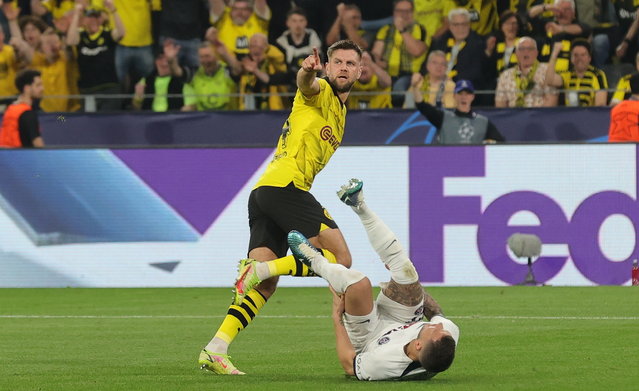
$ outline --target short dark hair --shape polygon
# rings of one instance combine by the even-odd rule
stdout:
[[[330,60],[330,58],[335,50],[353,50],[357,53],[360,60],[362,56],[362,49],[354,42],[350,40],[340,40],[331,45],[326,52]]]
[[[24,92],[24,87],[33,84],[36,77],[41,77],[41,72],[37,70],[30,69],[26,69],[19,72],[18,73],[15,78],[15,85],[20,94]]]
[[[300,15],[308,19],[306,11],[302,8],[298,7],[293,7],[287,12],[286,19],[293,15]]]
[[[518,14],[511,10],[505,10],[500,14],[499,19],[499,28],[500,28],[505,24],[507,20],[513,17],[515,17],[518,24],[518,28],[520,33],[523,28],[523,23],[522,19],[519,14]]]
[[[572,52],[573,48],[581,46],[584,47],[590,55],[592,54],[591,45],[586,39],[581,38],[577,38],[572,41],[570,51]]]
[[[455,353],[455,342],[452,336],[448,335],[436,341],[430,341],[421,351],[419,357],[419,361],[424,369],[430,372],[435,373],[442,372],[449,368],[454,359]]]

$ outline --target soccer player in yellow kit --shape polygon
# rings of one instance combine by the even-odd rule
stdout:
[[[279,275],[308,276],[309,268],[292,255],[286,256],[288,250],[287,235],[289,231],[296,230],[304,234],[315,247],[319,248],[327,260],[351,267],[351,254],[339,228],[330,215],[309,191],[316,175],[324,168],[341,142],[344,132],[346,109],[345,103],[352,86],[361,74],[361,50],[353,41],[343,40],[335,43],[327,49],[326,78],[316,78],[317,73],[323,69],[317,49],[304,60],[297,74],[297,91],[291,113],[283,127],[273,159],[250,194],[248,205],[250,234],[248,258],[240,261],[238,278],[235,284],[235,297],[221,325],[213,338],[201,352],[198,361],[201,368],[217,374],[239,375],[244,374],[233,365],[227,353],[229,345],[241,330],[247,327],[275,290]]]

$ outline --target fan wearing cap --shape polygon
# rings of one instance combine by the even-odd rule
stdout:
[[[411,81],[411,89],[417,108],[438,130],[434,143],[439,144],[476,144],[501,142],[506,140],[488,118],[473,111],[471,105],[475,97],[473,84],[468,80],[463,79],[456,82],[454,93],[455,105],[454,111],[439,109],[423,100],[422,90],[423,78],[420,73],[415,73]]]
[[[610,124],[608,141],[613,142],[639,142],[639,73],[635,73],[629,80],[631,95],[628,99],[624,100],[612,108],[610,115]]]

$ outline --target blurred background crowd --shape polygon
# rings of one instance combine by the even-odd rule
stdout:
[[[349,108],[414,108],[409,88],[415,73],[423,75],[422,91],[425,100],[439,107],[453,107],[455,82],[465,78],[475,86],[476,106],[518,107],[614,105],[630,95],[629,78],[638,69],[639,25],[636,17],[639,1],[628,0],[301,0],[0,0],[0,99],[3,106],[10,104],[18,93],[14,84],[16,72],[29,68],[41,71],[45,91],[39,107],[46,112],[141,110],[163,111],[248,110],[275,110],[290,107],[295,90],[295,75],[302,60],[317,46],[323,54],[328,46],[341,39],[352,39],[364,49],[362,75],[348,101]]]

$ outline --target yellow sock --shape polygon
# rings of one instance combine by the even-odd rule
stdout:
[[[309,274],[309,268],[304,264],[292,255],[289,255],[284,257],[269,261],[267,263],[269,270],[271,276],[290,275],[299,277],[312,276],[315,274]],[[337,263],[335,255],[326,249],[320,249],[326,259],[331,263]]]
[[[266,302],[266,298],[255,289],[248,292],[240,306],[232,305],[229,308],[226,316],[214,337],[220,338],[228,344],[230,344],[240,331],[246,328]]]

